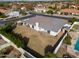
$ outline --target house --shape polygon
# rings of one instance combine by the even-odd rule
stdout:
[[[79,4],[74,4],[69,7],[73,9],[79,10]]]
[[[70,3],[59,3],[57,6],[58,9],[61,9],[68,8],[69,4]]]
[[[19,23],[23,23],[21,24],[26,25],[33,29],[35,29],[37,31],[41,31],[46,32],[53,36],[56,36],[59,32],[63,31],[65,31],[61,29],[63,28],[65,24],[68,24],[68,21],[66,20],[53,17],[51,17],[43,15],[36,15],[34,16],[33,16],[24,20],[16,22]]]
[[[48,10],[45,5],[39,4],[38,4],[34,7],[34,11],[37,12],[46,12]]]
[[[33,10],[33,7],[34,5],[30,3],[23,3],[25,4],[19,3],[13,3],[12,6],[13,11],[14,10],[21,9],[32,10]]]
[[[12,17],[18,17],[20,15],[18,11],[12,11],[8,13],[7,16]]]
[[[60,12],[65,15],[79,15],[79,10],[73,9],[62,9]]]
[[[0,7],[0,12],[6,14],[10,9],[11,8],[4,7]]]

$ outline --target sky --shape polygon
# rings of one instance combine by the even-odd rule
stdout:
[[[1,1],[50,1],[48,0],[0,0]]]
[[[49,0],[0,0],[1,1],[51,1]],[[55,0],[51,0],[54,1],[55,1]],[[60,0],[57,0],[58,1]],[[63,0],[61,0],[61,1],[62,1]]]

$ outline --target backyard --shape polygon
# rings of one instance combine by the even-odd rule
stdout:
[[[73,57],[78,57],[78,55],[74,52],[77,50],[74,49],[76,42],[76,40],[79,35],[79,22],[74,22],[74,25],[73,23],[72,27],[68,33],[69,34],[65,37],[64,42],[65,43],[67,47],[66,46],[67,52],[68,53]]]
[[[53,47],[59,39],[63,34],[63,32],[61,32],[58,34],[59,35],[55,37],[51,36],[47,33],[42,32],[38,32],[34,30],[29,28],[30,27],[24,26],[18,26],[13,30],[16,34],[17,33],[22,35],[22,37],[27,37],[28,38],[27,42],[28,41],[26,46],[32,49],[41,55],[45,56],[45,53],[49,52],[46,50],[51,50],[52,47],[53,49]],[[41,43],[41,44],[40,45],[40,43]],[[49,48],[48,49],[48,47],[49,47]]]

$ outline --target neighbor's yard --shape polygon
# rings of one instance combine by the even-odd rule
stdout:
[[[75,24],[72,29],[75,30],[79,30],[79,24]]]
[[[11,58],[19,58],[21,56],[21,52],[20,52],[15,48],[13,46],[9,46],[1,50],[0,51],[0,57]]]

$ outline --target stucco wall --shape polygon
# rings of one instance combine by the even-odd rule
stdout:
[[[56,36],[57,34],[57,32],[51,31],[50,30],[50,35]]]

